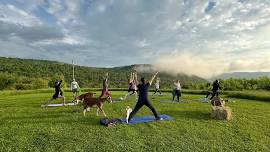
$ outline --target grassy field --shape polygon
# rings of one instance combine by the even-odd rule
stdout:
[[[0,151],[6,152],[11,151],[126,151],[226,151],[270,151],[270,103],[258,101],[242,99],[231,99],[237,102],[226,104],[232,108],[234,117],[231,122],[214,120],[210,118],[211,106],[206,103],[202,103],[196,100],[204,97],[200,95],[183,94],[183,99],[191,102],[173,103],[164,103],[158,101],[171,98],[169,93],[161,96],[150,97],[154,105],[160,114],[166,114],[173,117],[174,121],[160,121],[151,123],[132,125],[118,125],[112,128],[107,128],[98,124],[101,117],[96,117],[94,109],[87,113],[86,117],[83,117],[81,106],[50,108],[44,109],[40,107],[41,103],[48,99],[52,93],[30,93],[26,94],[0,94]],[[117,118],[124,117],[124,108],[128,105],[132,107],[135,105],[135,99],[132,97],[127,101],[109,104],[105,104],[104,110],[110,118]],[[144,107],[136,116],[151,115],[150,110]],[[112,92],[114,98],[118,98],[126,92]],[[66,93],[71,101],[70,93]],[[55,102],[60,103],[60,101]]]

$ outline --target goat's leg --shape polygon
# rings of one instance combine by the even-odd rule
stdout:
[[[87,111],[90,111],[90,107],[87,107]]]
[[[86,111],[88,110],[84,109],[83,112],[85,118]]]
[[[86,104],[83,109],[83,111],[84,117],[87,111],[88,106]]]
[[[99,108],[97,108],[96,116],[99,116]]]
[[[104,116],[107,117],[103,109],[101,107],[100,109],[103,113]]]

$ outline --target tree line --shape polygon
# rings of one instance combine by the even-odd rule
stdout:
[[[68,88],[72,79],[72,65],[64,63],[52,61],[38,60],[0,57],[0,90],[9,89],[23,90],[30,89],[39,89],[44,88],[53,87],[54,82],[59,79],[62,74],[65,77],[63,85]],[[102,87],[102,79],[106,72],[110,73],[109,74],[109,79],[110,87],[117,88],[127,88],[128,86],[129,75],[136,65],[127,66],[112,68],[97,68],[81,66],[75,65],[75,78],[76,80],[82,88],[97,88]],[[184,74],[174,75],[173,76],[165,73],[160,73],[159,76],[161,79],[161,88],[172,88],[172,81],[178,79],[181,81],[184,86],[188,86],[191,82],[198,83],[208,82],[200,77],[194,76],[189,76]],[[152,75],[152,73],[142,72],[138,72],[138,77],[144,77],[148,80]]]
[[[72,65],[64,63],[52,61],[27,59],[11,58],[0,57],[0,90],[18,90],[41,89],[46,88],[53,87],[54,82],[59,79],[62,75],[65,77],[63,85],[64,88],[68,88],[72,79]],[[81,66],[75,65],[75,76],[76,80],[82,88],[98,88],[102,87],[102,80],[105,73],[108,72],[109,74],[109,82],[111,88],[127,88],[128,86],[129,75],[136,65],[112,68],[97,68]],[[173,80],[179,79],[183,88],[188,89],[207,90],[211,89],[212,82],[207,81],[199,77],[195,76],[190,76],[183,74],[175,75],[173,76],[162,72],[158,75],[162,81],[160,85],[162,89],[169,89],[173,87]],[[221,86],[223,90],[270,90],[270,77],[261,77],[256,79],[233,79],[221,80]],[[138,72],[138,77],[144,77],[148,80],[152,75],[152,73],[142,72]]]

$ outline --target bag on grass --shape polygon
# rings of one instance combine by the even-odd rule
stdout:
[[[101,120],[100,118],[100,124],[104,126],[109,127],[114,126],[114,125],[122,123],[121,119],[119,119],[115,118],[110,120],[111,119],[106,118],[102,118]]]

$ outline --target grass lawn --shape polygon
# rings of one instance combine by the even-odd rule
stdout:
[[[151,97],[152,102],[160,114],[166,114],[173,117],[174,121],[161,121],[149,123],[133,125],[118,125],[112,128],[107,128],[99,125],[99,118],[95,114],[96,110],[94,108],[83,117],[82,106],[77,106],[50,108],[44,109],[40,107],[41,103],[51,97],[52,93],[34,93],[32,94],[4,95],[0,95],[0,151],[6,152],[11,151],[112,151],[167,151],[253,151],[270,151],[270,102],[265,102],[241,99],[231,99],[237,102],[226,104],[231,107],[233,111],[233,118],[230,122],[214,120],[210,118],[210,114],[211,108],[209,104],[199,102],[192,99],[199,99],[203,97],[202,95],[194,95],[184,94],[182,99],[191,101],[192,102],[174,103],[163,103],[158,101],[165,99],[170,99],[171,95],[168,93],[162,96]],[[129,100],[122,102],[109,104],[105,104],[104,109],[107,115],[111,118],[117,118],[124,117],[124,108],[128,105],[134,108],[135,100],[132,96]],[[143,107],[136,116],[152,115],[149,109]],[[114,98],[118,98],[126,92],[111,92]],[[71,101],[71,95],[68,91],[67,98]],[[58,99],[57,103],[61,103]]]

